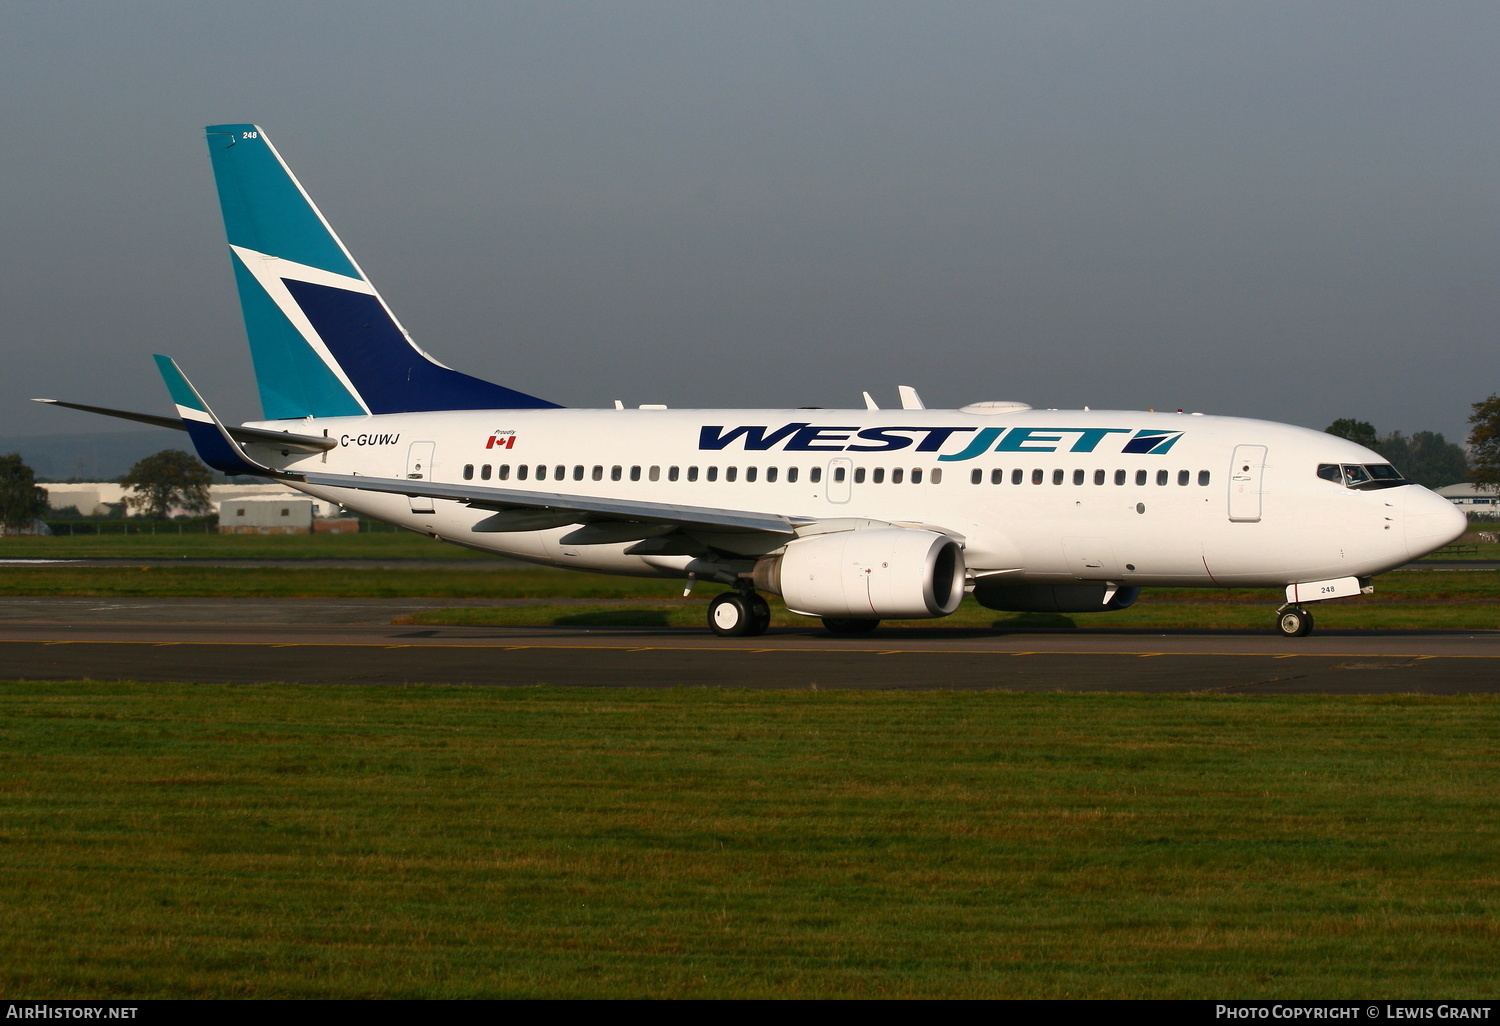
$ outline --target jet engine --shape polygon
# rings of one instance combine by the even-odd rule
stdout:
[[[791,610],[815,616],[862,619],[941,618],[955,611],[964,596],[965,570],[962,548],[952,537],[936,532],[901,528],[871,528],[805,537],[788,543],[782,554],[757,561],[752,577],[756,588],[782,595]]]
[[[1025,585],[1004,585],[999,582],[981,579],[974,589],[975,599],[986,608],[1003,611],[1076,613],[1120,610],[1131,606],[1139,596],[1139,587],[1120,587],[1111,596],[1105,584]]]

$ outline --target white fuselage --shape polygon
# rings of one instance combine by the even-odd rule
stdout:
[[[960,538],[970,573],[1006,572],[1017,584],[1110,581],[1124,585],[1263,586],[1379,574],[1440,547],[1461,533],[1464,520],[1451,504],[1418,485],[1359,491],[1317,476],[1319,464],[1384,464],[1383,458],[1342,438],[1294,426],[1241,418],[1117,411],[787,410],[597,410],[549,409],[427,413],[267,422],[256,426],[334,437],[341,444],[322,455],[285,454],[254,445],[250,452],[278,468],[453,483],[756,512],[817,520],[863,520],[931,528]],[[307,486],[308,492],[357,512],[462,545],[542,563],[614,573],[680,577],[691,571],[688,556],[629,554],[636,540],[577,543],[576,524],[497,532],[482,527],[495,513],[454,501]],[[775,543],[730,534],[709,543],[742,557],[763,555]]]

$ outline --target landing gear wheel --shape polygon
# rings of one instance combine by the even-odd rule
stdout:
[[[759,596],[746,597],[737,592],[728,592],[716,596],[710,604],[707,615],[708,625],[715,634],[722,637],[742,637],[760,633],[756,629],[757,620],[752,607],[752,599]]]
[[[1293,606],[1282,609],[1278,614],[1277,627],[1281,634],[1287,637],[1303,637],[1310,633],[1314,623],[1312,614],[1302,608]]]
[[[746,633],[751,636],[757,636],[763,634],[769,628],[771,620],[771,611],[768,603],[761,595],[752,592],[747,597],[752,619],[752,629]]]
[[[831,633],[837,635],[855,635],[869,633],[878,628],[881,620],[875,619],[866,619],[831,617],[822,617],[822,622],[825,628]]]

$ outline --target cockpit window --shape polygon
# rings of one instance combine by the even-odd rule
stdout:
[[[1317,469],[1317,476],[1322,479],[1354,489],[1375,489],[1393,487],[1410,483],[1400,475],[1398,470],[1389,464],[1372,464],[1368,465],[1348,464],[1320,464]]]

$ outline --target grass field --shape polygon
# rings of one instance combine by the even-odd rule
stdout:
[[[835,997],[1494,997],[1497,992],[1500,702],[1489,698],[1223,697],[970,693],[651,691],[0,683],[0,991],[8,997]]]
[[[538,605],[440,609],[417,613],[409,622],[433,625],[702,626],[707,600],[721,588],[701,585],[691,600],[680,599],[680,581],[609,576],[538,567],[516,567],[482,562],[408,569],[376,569],[188,566],[180,567],[0,567],[0,595],[27,596],[61,595],[103,597],[337,597],[530,599]],[[1500,630],[1500,571],[1398,572],[1379,577],[1375,596],[1317,605],[1313,611],[1321,628]],[[1086,626],[1143,628],[1266,629],[1282,596],[1276,590],[1221,590],[1147,589],[1135,607],[1115,613],[1070,616],[997,613],[967,600],[957,613],[936,623],[957,627],[997,626],[1015,628]],[[779,600],[770,595],[774,626],[810,625],[816,622],[787,612]],[[580,599],[632,603],[631,609],[609,604],[579,606]],[[907,626],[933,626],[935,621],[904,621]]]
[[[242,559],[369,559],[490,560],[489,556],[407,531],[388,531],[354,534],[258,535],[177,534],[165,531],[156,534],[32,537],[0,537],[0,559]]]

